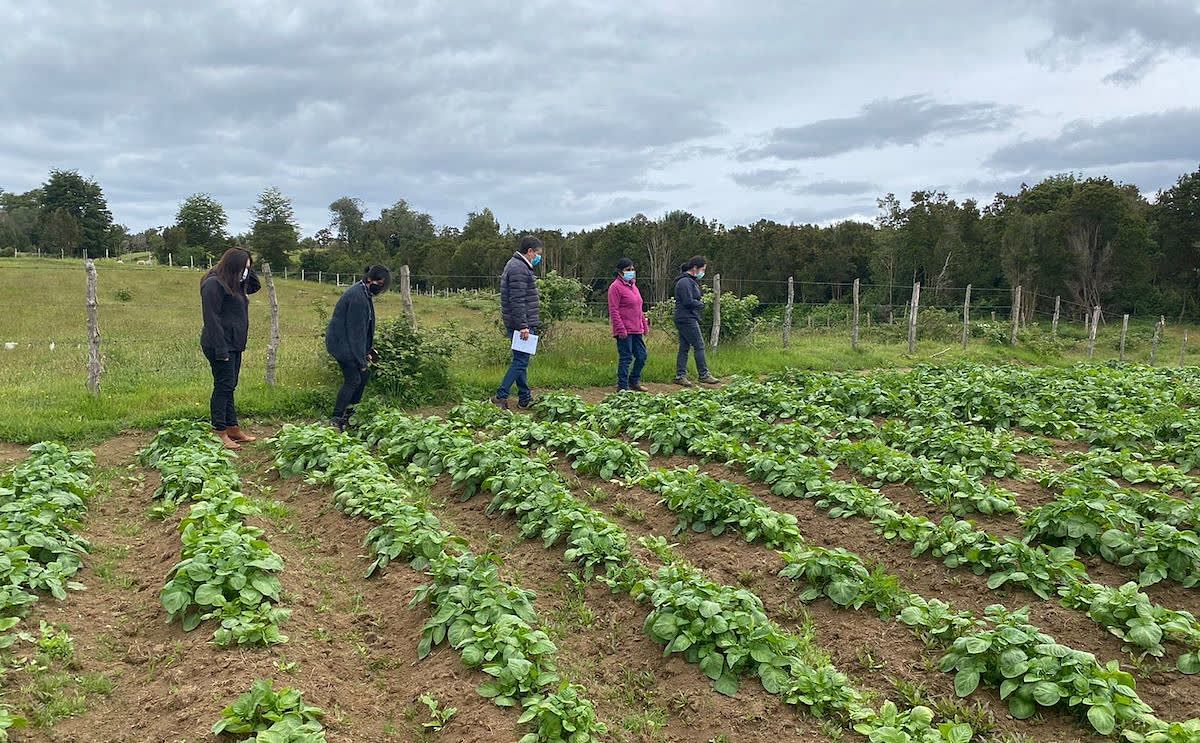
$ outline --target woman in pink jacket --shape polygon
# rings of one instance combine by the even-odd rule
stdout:
[[[613,336],[616,340],[618,353],[617,384],[618,391],[648,391],[641,383],[641,376],[647,357],[645,335],[648,331],[648,322],[643,310],[643,302],[635,280],[636,274],[632,260],[623,257],[617,264],[616,276],[608,289],[608,306]]]

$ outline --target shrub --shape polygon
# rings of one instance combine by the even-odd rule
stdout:
[[[555,271],[550,271],[547,275],[536,280],[540,298],[540,316],[541,326],[538,331],[543,338],[549,335],[551,329],[556,322],[573,317],[583,317],[586,313],[586,305],[584,301],[586,290],[583,284],[574,278],[561,276]]]
[[[447,399],[451,392],[449,361],[456,343],[450,332],[442,328],[421,331],[411,326],[404,317],[381,323],[377,331],[375,348],[380,356],[373,369],[371,383],[384,394],[407,406],[418,405]]]
[[[755,327],[755,317],[760,305],[758,297],[753,294],[739,297],[731,292],[723,292],[721,308],[722,315],[721,332],[721,340],[734,341],[748,338]],[[675,301],[671,298],[654,305],[648,314],[652,326],[661,329],[672,328],[674,321]],[[712,292],[707,286],[702,286],[702,297],[704,304],[701,323],[703,335],[710,338],[713,321]]]
[[[122,288],[115,291],[114,294],[115,299],[121,302],[130,302],[133,298],[132,294],[127,288]]]

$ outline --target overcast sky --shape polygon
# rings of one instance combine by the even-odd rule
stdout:
[[[468,212],[491,207],[503,225],[575,228],[680,208],[733,225],[763,218],[801,222],[875,216],[876,197],[926,187],[981,200],[1060,171],[1110,175],[1152,193],[1200,166],[1200,3],[1195,0],[1046,0],[1042,2],[724,1],[454,2],[338,2],[39,2],[0,0],[0,188],[20,192],[41,184],[50,168],[76,169],[102,184],[115,219],[135,229],[172,223],[179,201],[195,191],[209,192],[227,207],[233,232],[248,228],[248,211],[261,189],[274,184],[291,197],[306,235],[329,222],[328,203],[343,195],[361,198],[370,216],[402,197],[443,224],[462,225]]]

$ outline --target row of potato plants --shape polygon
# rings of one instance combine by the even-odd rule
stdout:
[[[1134,680],[1114,662],[1102,666],[1093,655],[1062,646],[1027,622],[1027,613],[1012,613],[998,606],[987,609],[988,624],[937,600],[931,602],[902,588],[898,579],[881,570],[869,571],[858,556],[845,550],[830,550],[805,544],[794,516],[777,512],[752,495],[746,487],[704,475],[694,466],[683,469],[656,470],[635,478],[633,482],[661,496],[663,505],[681,518],[675,532],[685,529],[719,535],[729,529],[738,531],[748,541],[781,550],[786,566],[780,575],[803,581],[811,587],[800,595],[806,601],[825,594],[837,605],[858,608],[869,602],[885,617],[894,618],[916,628],[926,641],[950,648],[940,663],[943,670],[956,672],[955,689],[963,697],[973,692],[981,680],[999,690],[1017,719],[1032,717],[1038,707],[1062,706],[1079,708],[1096,731],[1107,734],[1120,727],[1134,736],[1171,729],[1171,724],[1157,720],[1133,690]],[[1009,639],[1007,648],[990,654],[985,652],[997,636]],[[1192,722],[1184,731],[1200,730],[1200,722]],[[1065,659],[1049,664],[1038,659]]]
[[[795,517],[772,510],[742,486],[718,480],[690,468],[679,470],[657,470],[639,479],[637,483],[663,496],[663,504],[681,517],[680,526],[719,535],[727,528],[739,530],[745,538],[781,550],[786,566],[780,575],[802,581],[810,587],[800,595],[805,601],[824,595],[839,606],[857,608],[870,603],[885,617],[898,620],[914,628],[927,642],[948,648],[939,663],[941,670],[955,673],[955,690],[961,697],[971,694],[981,682],[999,689],[1013,716],[1021,720],[1030,717],[1041,707],[1061,706],[1078,709],[1096,731],[1108,735],[1119,728],[1140,735],[1147,731],[1169,729],[1136,694],[1134,679],[1114,662],[1102,665],[1093,655],[1064,646],[1028,622],[1027,611],[1010,612],[999,606],[988,607],[984,622],[939,601],[929,601],[901,587],[899,579],[879,569],[870,572],[860,558],[847,550],[831,550],[806,544],[798,530]],[[1198,720],[1189,729],[1200,732]]]
[[[892,417],[931,423],[952,420],[1003,428],[1017,428],[1045,435],[1085,441],[1110,448],[1138,450],[1155,459],[1175,461],[1186,470],[1200,464],[1200,423],[1187,410],[1195,401],[1196,370],[1164,370],[1128,365],[1115,367],[1081,366],[1065,369],[1030,369],[963,364],[944,367],[921,366],[906,372],[883,371],[860,377],[849,374],[817,374],[789,370],[773,376],[777,380],[797,387],[814,402],[828,404],[846,413]]]
[[[690,403],[665,396],[645,404],[652,408],[673,404],[673,414],[649,413],[643,417],[663,422],[668,429],[659,439],[676,437],[685,430],[696,437],[682,439],[679,450],[740,466],[751,477],[765,483],[774,493],[788,497],[811,497],[834,518],[858,516],[868,519],[886,540],[910,543],[914,555],[929,553],[951,567],[964,567],[979,575],[989,574],[988,587],[995,589],[1008,583],[1026,588],[1042,598],[1058,595],[1064,606],[1078,610],[1144,654],[1160,657],[1166,654],[1165,640],[1173,641],[1184,648],[1175,665],[1183,673],[1200,673],[1200,623],[1188,612],[1172,610],[1153,603],[1134,583],[1116,589],[1092,581],[1071,547],[1049,547],[987,534],[968,522],[947,517],[939,522],[897,510],[894,503],[876,489],[833,477],[834,461],[805,453],[804,442],[818,438],[801,426],[792,427],[795,435],[776,440],[760,449],[750,446],[725,430],[749,430],[746,420],[733,409],[696,413]],[[573,407],[583,423],[601,428],[614,428],[603,421],[636,419],[630,408],[639,402],[624,395],[583,409],[570,402],[558,401],[554,405],[563,410]],[[787,429],[786,423],[772,430]],[[640,431],[646,438],[656,435]]]
[[[73,531],[79,527],[92,492],[90,474],[95,462],[91,451],[71,451],[57,443],[43,442],[30,446],[28,457],[0,476],[0,651],[6,651],[18,638],[12,632],[38,597],[37,592],[46,591],[59,600],[66,599],[68,590],[81,590],[85,587],[72,579],[82,566],[82,557],[90,549],[87,541]],[[8,740],[7,730],[24,726],[28,721],[0,704],[0,740]]]
[[[182,544],[180,561],[172,568],[159,597],[171,621],[180,621],[185,632],[193,630],[207,619],[220,622],[211,640],[219,646],[270,646],[286,642],[288,637],[280,632],[280,625],[289,618],[291,610],[279,607],[281,584],[278,575],[285,569],[283,559],[268,546],[261,529],[244,523],[247,517],[258,514],[260,509],[242,494],[232,452],[223,448],[206,426],[191,420],[170,421],[138,455],[141,463],[159,470],[163,481],[156,495],[163,500],[156,512],[165,516],[185,501],[194,501],[179,526]]]
[[[633,555],[626,532],[603,515],[575,498],[544,456],[531,455],[520,433],[480,442],[457,423],[409,417],[394,411],[381,412],[359,431],[395,467],[409,467],[428,477],[447,473],[466,498],[482,490],[493,494],[488,511],[513,514],[524,537],[541,539],[547,548],[563,538],[567,545],[566,556],[613,589],[624,591],[653,607],[645,623],[646,633],[665,646],[664,654],[679,653],[700,667],[719,693],[735,694],[743,676],[757,676],[766,690],[817,715],[831,715],[874,741],[969,741],[970,726],[944,722],[934,725],[932,712],[922,706],[901,712],[889,702],[876,710],[824,656],[815,659],[804,641],[780,628],[766,617],[761,601],[749,591],[715,583],[690,566],[671,560],[655,573]],[[505,429],[482,407],[468,405],[454,410],[460,420],[468,418]],[[516,416],[517,425],[539,425],[524,416]],[[565,440],[555,446],[574,446]]]
[[[1166,578],[1190,588],[1200,582],[1200,538],[1193,530],[1176,528],[1194,523],[1197,505],[1162,493],[1125,488],[1082,464],[1062,472],[1044,471],[1038,474],[1043,485],[1063,488],[1061,496],[1025,515],[1017,505],[1013,493],[992,483],[982,483],[960,466],[948,465],[922,457],[904,455],[875,439],[852,441],[827,436],[862,431],[861,419],[837,422],[827,409],[811,414],[812,407],[793,402],[785,406],[771,402],[790,398],[784,389],[756,390],[755,383],[742,383],[728,396],[706,401],[686,400],[690,412],[700,404],[710,416],[729,418],[730,411],[742,408],[737,392],[751,390],[751,412],[791,416],[791,423],[773,424],[764,419],[755,427],[736,419],[722,428],[751,436],[769,447],[804,451],[836,459],[879,485],[890,482],[908,482],[930,502],[962,517],[974,511],[987,514],[1013,513],[1022,519],[1026,540],[1069,545],[1086,554],[1096,554],[1116,565],[1138,567],[1140,585],[1147,586]],[[614,419],[623,423],[629,410],[621,410]]]
[[[519,724],[531,727],[521,742],[566,741],[581,743],[599,740],[607,731],[581,687],[561,680],[556,669],[557,647],[537,625],[532,592],[501,580],[496,557],[470,553],[464,540],[446,531],[412,484],[395,480],[387,465],[356,440],[325,426],[285,426],[274,439],[277,467],[284,476],[307,475],[308,481],[333,487],[336,506],[349,516],[361,516],[377,524],[364,542],[374,559],[365,575],[372,576],[393,561],[406,561],[430,580],[415,592],[410,605],[424,605],[429,613],[418,648],[418,656],[425,659],[435,646],[447,643],[459,652],[464,664],[491,677],[476,690],[500,707],[520,707]]]

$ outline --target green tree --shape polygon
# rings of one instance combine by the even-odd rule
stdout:
[[[1181,319],[1190,305],[1194,307],[1200,294],[1200,167],[1194,172],[1180,177],[1174,186],[1159,193],[1153,212],[1154,229],[1159,247],[1160,257],[1156,272],[1161,282],[1177,303]]]
[[[329,209],[332,215],[330,226],[336,229],[338,239],[346,249],[353,253],[360,252],[365,246],[365,216],[360,199],[349,197],[341,197],[330,204]]]
[[[254,211],[254,221],[249,240],[251,249],[261,261],[269,263],[276,269],[281,269],[290,263],[289,253],[297,249],[298,243],[298,230],[291,201],[278,188],[272,187],[263,191],[260,195]]]
[[[73,255],[77,253],[83,239],[83,230],[77,218],[68,210],[60,207],[46,217],[41,228],[41,247],[50,252],[60,251],[67,255]]]
[[[51,170],[47,181],[41,188],[41,215],[44,225],[53,232],[53,240],[58,243],[49,247],[69,250],[72,254],[93,257],[102,256],[107,245],[112,222],[112,217],[100,186],[93,180],[84,178],[76,171]],[[59,212],[69,215],[78,227],[79,233],[70,246],[61,243],[71,231]]]
[[[224,252],[226,245],[226,229],[228,222],[227,216],[223,206],[208,194],[198,193],[190,196],[181,203],[176,218],[176,229],[181,228],[186,236],[186,245],[191,248],[199,248],[203,255],[209,258],[217,258]]]

